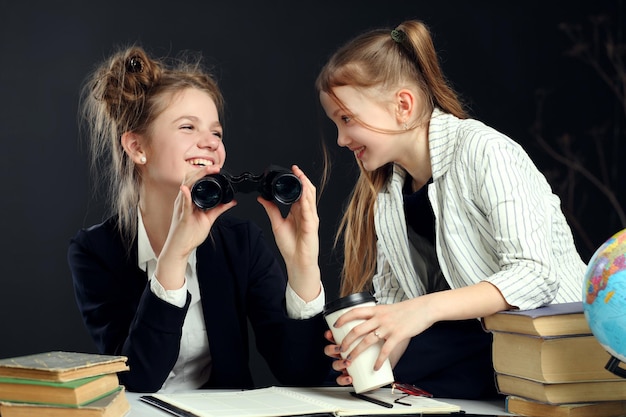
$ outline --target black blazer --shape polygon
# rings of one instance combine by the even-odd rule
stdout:
[[[251,388],[254,384],[249,367],[248,319],[252,325],[258,350],[279,382],[285,385],[320,385],[329,373],[331,360],[322,353],[327,341],[322,336],[327,327],[321,314],[306,320],[288,319],[285,303],[286,277],[274,254],[265,242],[260,228],[252,223],[223,215],[216,221],[208,238],[197,250],[197,269],[202,305],[212,359],[212,373],[204,387],[227,388]],[[174,365],[178,355],[183,323],[192,296],[188,293],[185,307],[179,308],[159,299],[150,291],[147,274],[137,266],[137,242],[128,250],[122,240],[113,217],[101,224],[80,230],[70,242],[68,256],[77,302],[85,324],[101,354],[127,355],[130,371],[120,373],[120,381],[129,391],[154,392],[160,388]]]

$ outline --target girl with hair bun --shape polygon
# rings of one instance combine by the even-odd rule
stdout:
[[[325,352],[334,359],[333,368],[340,373],[336,381],[343,386],[352,383],[345,367],[366,348],[381,339],[385,340],[375,368],[390,358],[397,381],[413,383],[439,397],[478,398],[495,394],[490,335],[481,328],[480,318],[507,309],[531,309],[552,303],[579,301],[586,266],[577,252],[571,231],[560,206],[560,201],[522,147],[503,134],[470,117],[442,73],[429,30],[421,21],[409,20],[392,29],[378,29],[361,34],[336,51],[322,69],[316,81],[322,107],[338,129],[337,144],[352,151],[361,170],[336,237],[344,246],[341,295],[372,290],[379,304],[351,310],[334,323],[338,327],[354,319],[365,320],[345,337],[340,345],[327,345]],[[358,337],[364,337],[349,353],[349,360],[342,360],[338,352],[347,352]]]
[[[217,84],[198,59],[186,58],[170,62],[150,57],[142,47],[133,46],[117,52],[96,68],[85,84],[81,105],[89,135],[92,163],[97,179],[105,179],[112,213],[104,222],[79,231],[69,244],[68,257],[78,306],[85,324],[100,353],[127,356],[130,370],[120,374],[121,383],[130,391],[147,392],[202,388],[250,388],[254,386],[249,365],[248,321],[254,331],[257,348],[280,383],[290,385],[319,385],[330,371],[330,359],[323,354],[325,322],[320,313],[325,301],[318,263],[318,218],[316,208],[316,188],[295,164],[291,171],[302,182],[302,195],[285,218],[272,202],[258,198],[270,219],[276,243],[284,259],[288,278],[265,240],[258,225],[223,214],[237,203],[233,201],[203,211],[192,203],[190,187],[203,176],[218,173],[225,163],[222,117],[224,101]]]

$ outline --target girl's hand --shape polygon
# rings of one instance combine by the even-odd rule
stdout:
[[[328,356],[335,359],[332,363],[332,368],[336,371],[342,372],[336,379],[337,384],[341,386],[346,386],[352,384],[352,379],[348,373],[346,368],[352,363],[348,360],[344,360],[341,356],[339,352],[340,345],[336,345],[331,331],[327,330],[324,334],[325,338],[333,344],[327,345],[324,349],[324,353]]]
[[[365,320],[347,333],[339,347],[341,352],[348,352],[346,359],[353,360],[363,351],[380,340],[385,340],[373,369],[378,370],[387,358],[389,358],[393,368],[404,352],[411,338],[427,329],[433,324],[427,319],[427,315],[420,308],[420,297],[414,299],[388,305],[379,305],[368,307],[358,307],[350,310],[341,316],[334,325],[339,328],[344,324],[354,320]],[[347,351],[353,342],[363,335],[363,339],[351,351]]]
[[[354,308],[342,315],[334,325],[338,327],[352,320],[366,320],[353,328],[345,337],[341,344],[341,351],[345,352],[358,337],[364,337],[348,355],[348,359],[353,359],[369,346],[381,339],[385,340],[374,369],[379,369],[386,358],[390,358],[393,367],[405,350],[411,337],[418,335],[438,321],[472,319],[486,316],[512,307],[506,301],[496,286],[486,281],[482,281],[476,284],[465,287],[431,293],[394,304]]]
[[[302,194],[299,200],[292,205],[287,216],[283,217],[279,208],[272,202],[258,196],[257,201],[263,206],[270,220],[276,244],[285,262],[289,279],[290,285],[303,300],[309,301],[318,296],[321,289],[320,271],[318,263],[319,249],[319,238],[318,234],[319,220],[317,211],[316,188],[300,168],[294,165],[291,170],[300,180],[302,184]]]
[[[191,189],[196,182],[205,176],[219,173],[220,168],[215,166],[208,166],[201,169],[195,170],[191,173],[187,175],[182,184],[174,205],[174,209],[169,233],[166,242],[166,246],[169,244],[175,247],[183,256],[187,256],[206,239],[215,220],[226,211],[236,205],[236,201],[232,201],[226,204],[220,204],[212,209],[206,210],[199,209],[193,202],[191,196]]]
[[[215,220],[223,213],[237,204],[234,200],[226,204],[221,204],[211,209],[205,211],[198,208],[193,202],[191,196],[191,188],[196,181],[205,176],[218,173],[220,168],[216,166],[208,166],[188,174],[181,185],[175,201],[169,231],[161,252],[158,256],[156,275],[163,287],[167,289],[176,289],[182,287],[187,260],[192,251],[200,245],[207,237]]]

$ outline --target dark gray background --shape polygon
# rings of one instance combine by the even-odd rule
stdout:
[[[421,18],[431,27],[445,73],[470,107],[472,115],[506,133],[522,144],[558,185],[561,166],[543,152],[530,132],[536,112],[535,95],[539,89],[551,92],[545,113],[546,138],[555,143],[560,135],[567,132],[580,138],[595,124],[617,126],[611,134],[623,137],[623,110],[593,70],[578,59],[563,54],[573,45],[558,27],[562,21],[589,26],[589,17],[603,12],[613,19],[612,31],[621,40],[624,27],[624,1],[369,1],[304,1],[280,2],[244,0],[218,1],[0,1],[0,139],[2,144],[0,171],[3,213],[0,219],[0,358],[50,350],[95,351],[76,308],[66,257],[67,242],[79,228],[101,221],[104,214],[103,202],[89,177],[86,147],[78,140],[77,107],[80,86],[89,71],[118,46],[137,42],[159,56],[172,56],[182,50],[201,51],[214,71],[226,98],[225,141],[228,153],[227,166],[231,172],[259,172],[270,163],[287,166],[297,162],[317,185],[321,171],[321,141],[330,145],[335,164],[331,182],[320,199],[321,265],[329,299],[337,296],[339,259],[332,251],[333,234],[356,172],[351,153],[335,146],[334,128],[323,118],[314,89],[314,78],[327,57],[344,41],[362,31],[379,26],[394,26],[404,19]],[[588,240],[576,239],[585,261],[599,244],[623,227],[593,188],[589,186],[572,217],[585,224]],[[271,235],[264,212],[251,196],[240,196],[236,214],[256,220]],[[261,359],[253,353],[253,367],[258,384],[274,382]],[[579,141],[579,155],[584,156],[589,145]],[[619,164],[605,163],[615,176]],[[622,181],[611,185],[623,192]]]

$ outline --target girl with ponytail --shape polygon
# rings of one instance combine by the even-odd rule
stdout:
[[[559,199],[521,146],[505,135],[469,117],[457,95],[443,75],[428,27],[420,21],[410,20],[392,29],[375,30],[359,35],[336,51],[322,69],[316,83],[323,109],[337,127],[337,144],[352,151],[361,171],[342,219],[336,241],[343,244],[342,295],[371,290],[377,299],[377,306],[352,309],[336,322],[335,327],[356,319],[366,320],[352,330],[340,345],[330,344],[324,350],[332,358],[339,385],[351,384],[346,365],[367,347],[383,339],[384,343],[375,368],[390,358],[397,381],[414,383],[440,397],[479,398],[495,394],[491,352],[491,336],[481,328],[480,318],[507,309],[530,309],[549,304],[580,300],[586,266],[577,252],[570,228],[561,209]],[[364,337],[351,351],[347,361],[340,357],[358,337]]]

